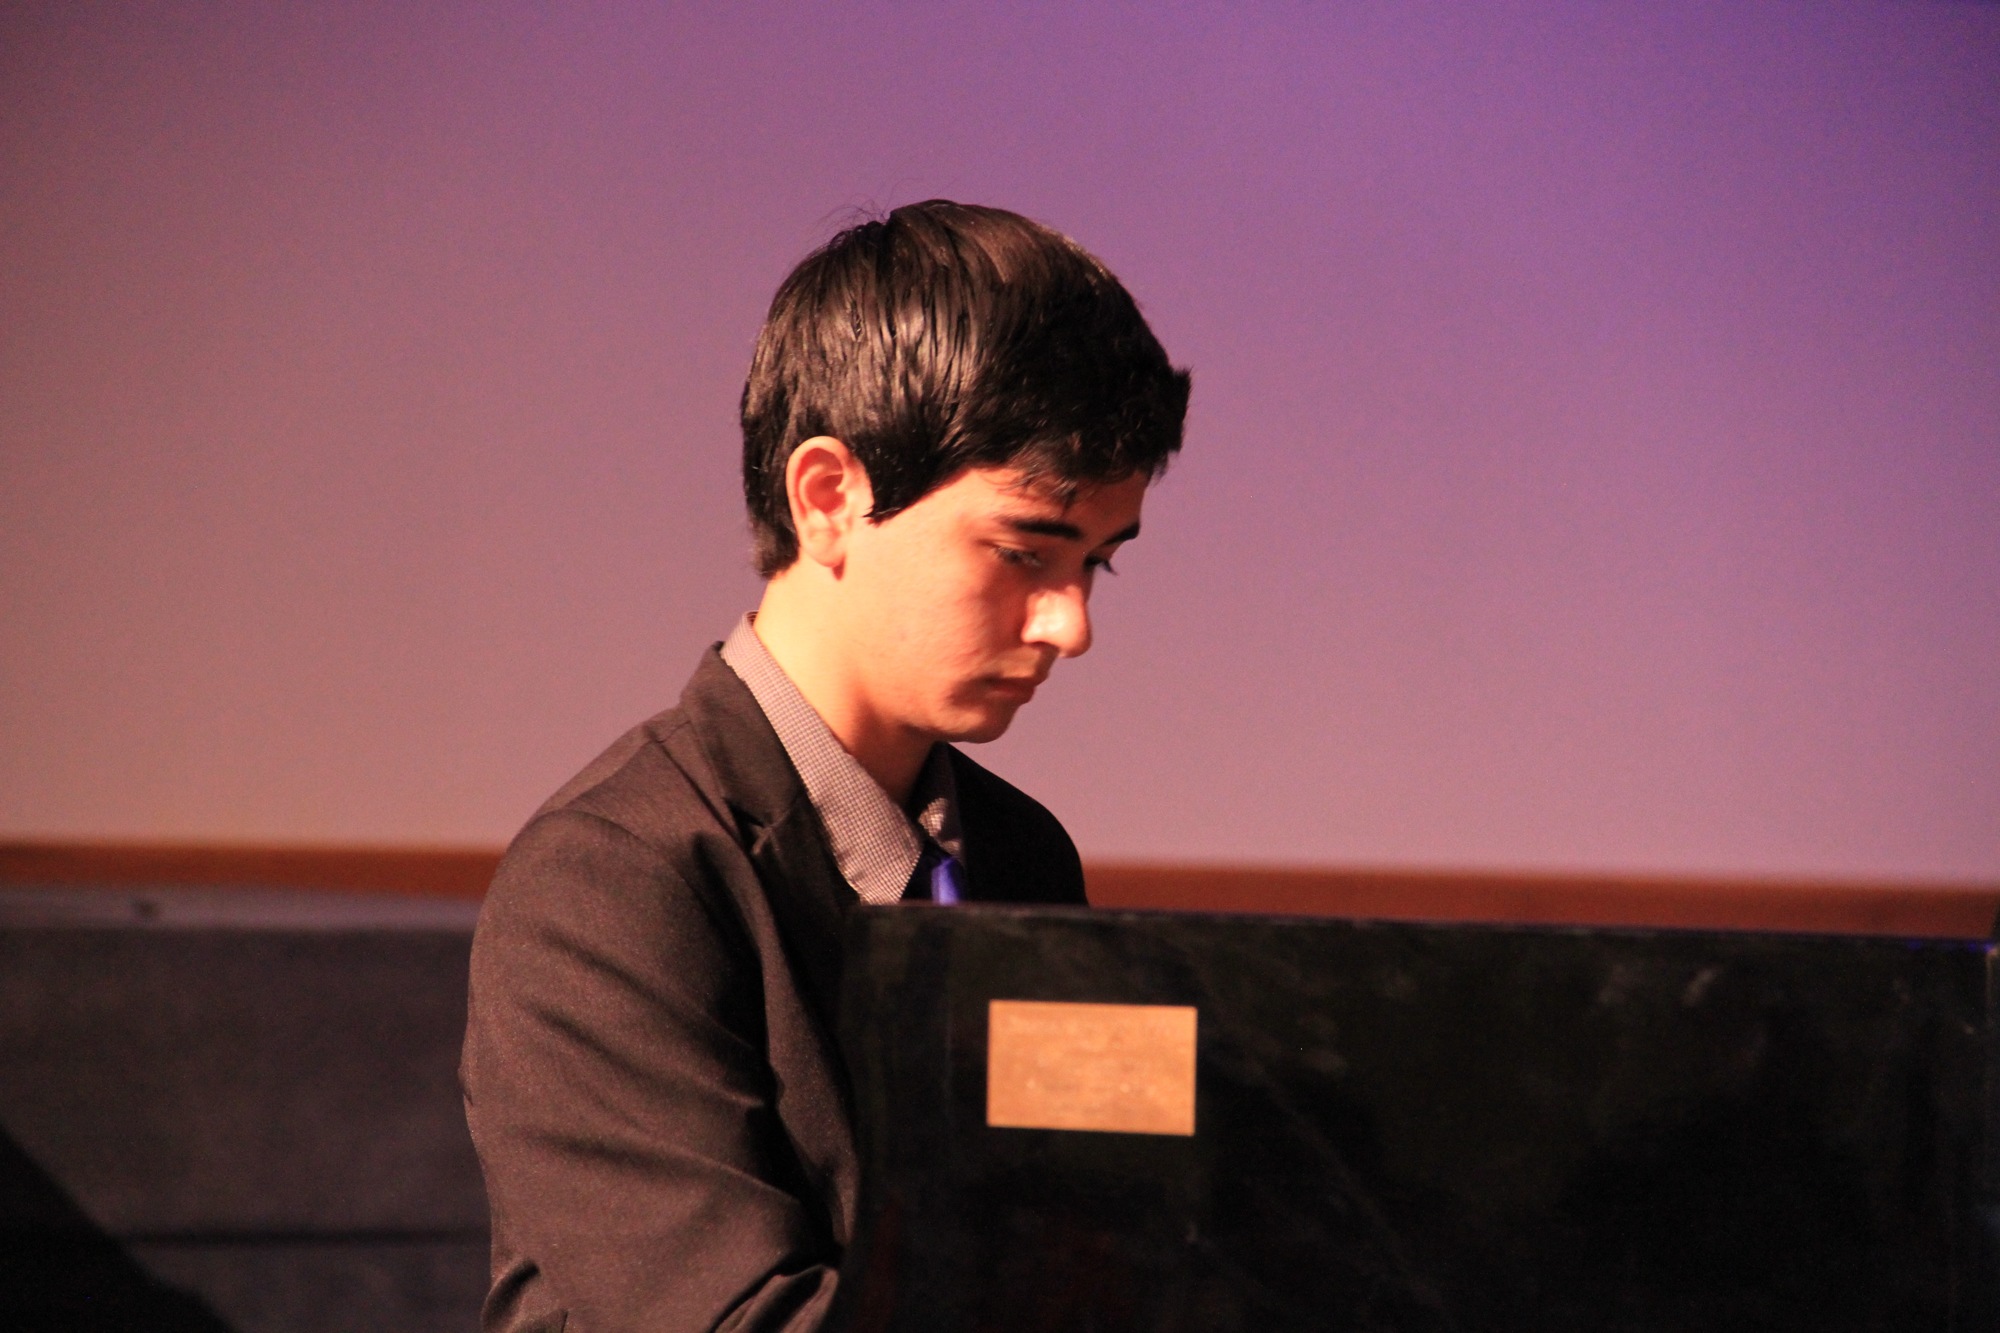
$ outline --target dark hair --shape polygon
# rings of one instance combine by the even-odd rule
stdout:
[[[1156,478],[1180,446],[1191,377],[1172,365],[1129,294],[1101,263],[1068,238],[1011,212],[932,199],[847,229],[801,263],[779,288],[760,334],[742,398],[743,480],[760,573],[767,577],[792,564],[799,554],[784,481],[790,453],[807,438],[825,434],[843,440],[865,468],[873,493],[872,521],[887,520],[970,467],[1018,467],[1033,481],[1066,490],[1141,473]]]

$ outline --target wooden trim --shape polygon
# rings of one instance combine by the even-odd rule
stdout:
[[[1092,901],[1101,907],[1520,924],[1650,926],[1986,939],[2000,912],[2000,885],[1941,885],[1353,869],[1272,868],[1102,861],[1086,867]],[[474,899],[482,897],[500,857],[499,849],[35,841],[0,842],[0,884],[201,884],[395,892]]]
[[[502,853],[494,848],[399,848],[346,846],[0,841],[0,884],[119,884],[233,886],[276,886],[316,889],[397,893],[482,899]]]
[[[1287,914],[1424,921],[1603,926],[1639,926],[1984,939],[1993,934],[2000,908],[2000,886],[1856,883],[1354,869],[1325,870],[1098,862],[1088,868],[1091,898],[1096,906]]]

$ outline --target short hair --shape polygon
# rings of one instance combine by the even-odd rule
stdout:
[[[1066,236],[1005,210],[932,199],[846,229],[796,267],[778,290],[759,336],[742,399],[743,481],[759,573],[767,578],[794,563],[799,553],[784,479],[790,455],[804,440],[826,434],[844,442],[866,470],[874,499],[869,520],[883,522],[972,467],[1018,467],[1030,482],[1066,491],[1140,474],[1156,479],[1181,444],[1191,376],[1173,366],[1124,287],[1101,263]]]

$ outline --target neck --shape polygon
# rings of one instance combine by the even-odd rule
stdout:
[[[839,621],[824,612],[829,599],[814,596],[799,584],[816,572],[803,561],[769,580],[753,627],[763,646],[840,743],[899,806],[906,805],[930,751],[932,739],[886,720],[869,702],[851,665],[852,655]]]

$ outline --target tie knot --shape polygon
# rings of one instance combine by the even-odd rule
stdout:
[[[929,901],[941,904],[956,904],[961,900],[963,884],[961,863],[927,836],[903,896],[904,900]]]

